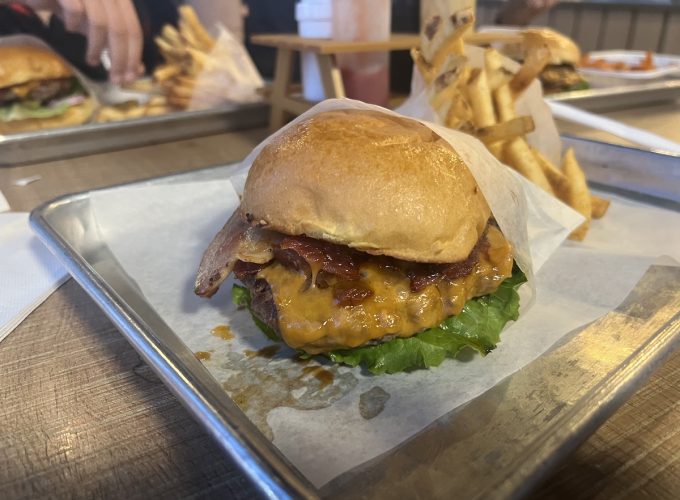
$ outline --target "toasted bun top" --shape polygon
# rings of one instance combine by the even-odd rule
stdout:
[[[550,51],[551,55],[550,64],[564,64],[564,63],[576,65],[580,64],[581,54],[580,49],[573,40],[568,37],[549,28],[541,28],[539,29],[526,29],[523,33],[525,44],[529,50],[535,46],[546,45]]]
[[[93,99],[89,97],[81,103],[75,106],[71,106],[62,114],[54,117],[46,118],[30,118],[6,122],[0,121],[0,135],[6,135],[52,128],[59,128],[79,125],[89,121],[93,114],[95,109],[95,103]]]
[[[385,255],[405,260],[437,263],[458,262],[468,256],[484,230],[490,215],[490,210],[474,178],[462,160],[446,141],[417,121],[376,112],[347,110],[321,113],[290,128],[270,142],[255,159],[246,182],[241,207],[243,215],[250,221],[289,235],[302,234],[355,248],[376,255]]]
[[[0,88],[21,84],[34,80],[39,80],[64,78],[73,76],[72,70],[59,56],[46,48],[26,45],[27,46],[0,46]]]

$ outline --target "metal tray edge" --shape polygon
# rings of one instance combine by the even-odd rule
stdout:
[[[280,453],[264,436],[244,432],[251,424],[243,413],[227,415],[236,423],[227,422],[216,410],[216,402],[201,394],[190,381],[191,377],[176,366],[170,366],[167,362],[167,354],[147,330],[144,323],[135,312],[116,299],[117,295],[98,275],[92,268],[47,222],[46,215],[65,203],[88,198],[94,190],[75,194],[65,195],[43,204],[33,210],[29,218],[30,226],[48,248],[127,339],[139,354],[152,368],[179,400],[194,416],[266,497],[274,499],[284,498],[318,498],[317,491]],[[262,456],[263,449],[267,456]]]
[[[494,497],[516,499],[523,498],[533,491],[547,475],[558,467],[560,462],[558,457],[567,455],[575,450],[630,398],[636,390],[643,386],[652,374],[680,345],[680,313],[676,313],[672,318],[656,331],[654,338],[633,352],[624,363],[596,385],[581,401],[593,401],[592,405],[585,404],[576,406],[556,420],[552,426],[554,432],[545,434],[542,439],[536,441],[537,446],[526,448],[523,454],[517,458],[520,475],[524,476],[524,481],[513,481],[508,477],[487,490],[488,493],[495,490]],[[539,450],[545,448],[553,450],[548,461],[536,458],[547,456]]]
[[[664,328],[660,328],[654,338],[631,355],[626,363],[600,382],[587,396],[597,403],[594,409],[575,409],[560,418],[559,423],[566,420],[578,422],[570,429],[560,430],[558,426],[555,433],[538,441],[521,467],[524,480],[518,483],[506,479],[494,485],[495,492],[493,496],[519,498],[529,493],[545,475],[558,466],[558,461],[533,463],[531,459],[536,450],[543,446],[572,451],[603,423],[651,374],[680,344],[680,337],[677,332],[680,322],[680,312]],[[194,407],[188,403],[198,396],[192,386],[187,386],[181,373],[173,372],[170,367],[163,366],[156,352],[146,352],[149,348],[158,350],[158,346],[148,345],[148,332],[144,331],[144,325],[134,313],[118,305],[113,298],[115,292],[102,282],[92,268],[46,223],[45,214],[61,204],[88,197],[94,192],[112,187],[61,196],[45,203],[33,210],[30,217],[31,225],[40,238],[57,257],[79,283],[99,304],[105,313],[185,405],[237,463],[243,458],[225,443],[223,428],[217,421],[222,420],[206,402],[199,399]],[[272,479],[260,462],[255,462],[256,472],[244,468],[244,472],[264,493],[273,498],[302,496],[306,498],[317,498],[319,492],[302,477],[300,488],[286,489],[276,482],[272,485]],[[580,138],[575,139],[623,149],[632,149],[648,155],[676,156]],[[283,477],[291,471],[291,466],[283,460]],[[229,439],[236,439],[239,447],[243,446],[236,436],[230,434]],[[118,185],[139,184],[139,180]],[[636,374],[640,375],[641,379],[630,379]],[[639,356],[644,357],[645,362],[640,361]],[[494,489],[486,489],[489,495]],[[166,177],[173,177],[179,174],[172,174]]]

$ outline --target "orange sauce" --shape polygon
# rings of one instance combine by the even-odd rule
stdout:
[[[230,340],[234,338],[234,336],[229,326],[227,325],[219,325],[211,329],[211,334],[224,340]]]
[[[202,361],[207,361],[211,359],[211,352],[203,351],[196,351],[195,354],[196,358]]]
[[[320,383],[319,389],[322,389],[329,385],[333,382],[334,378],[334,374],[330,371],[326,369],[321,366],[307,366],[302,369],[303,376],[310,374],[316,378]]]
[[[248,357],[254,357],[273,358],[282,346],[274,344],[272,345],[266,346],[256,351],[245,349],[244,354]]]

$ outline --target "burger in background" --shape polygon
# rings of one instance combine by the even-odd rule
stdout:
[[[26,45],[22,46],[0,46],[0,134],[4,135],[43,129],[77,125],[87,122],[93,115],[95,103],[66,62],[53,52],[43,47]]]
[[[549,28],[534,28],[521,31],[522,43],[508,43],[501,46],[501,51],[508,56],[520,62],[524,61],[528,53],[540,47],[546,47],[551,55],[547,64],[539,76],[545,94],[581,90],[590,88],[588,83],[576,69],[581,60],[581,51],[574,41],[568,37]]]

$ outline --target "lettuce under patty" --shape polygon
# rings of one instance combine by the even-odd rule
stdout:
[[[390,374],[424,368],[436,367],[442,363],[445,358],[454,358],[466,347],[474,349],[484,355],[492,351],[500,340],[500,333],[508,321],[517,319],[519,314],[519,295],[516,289],[527,280],[524,274],[516,265],[511,277],[503,281],[494,293],[469,300],[459,315],[448,317],[437,327],[428,329],[409,338],[399,338],[375,345],[334,351],[324,354],[333,361],[353,366],[361,365],[374,374]],[[232,290],[232,298],[235,304],[249,308],[256,324],[270,339],[278,340],[276,333],[254,314],[250,307],[250,293],[248,289],[235,284]]]
[[[262,320],[258,317],[251,307],[251,298],[250,291],[245,287],[234,284],[232,288],[232,302],[239,307],[244,307],[248,309],[256,325],[270,340],[277,341],[281,340],[275,331]]]
[[[10,121],[27,119],[32,118],[50,118],[61,115],[70,107],[69,103],[65,101],[52,105],[41,105],[41,103],[34,101],[25,101],[23,102],[16,102],[0,108],[0,121],[8,122]]]

